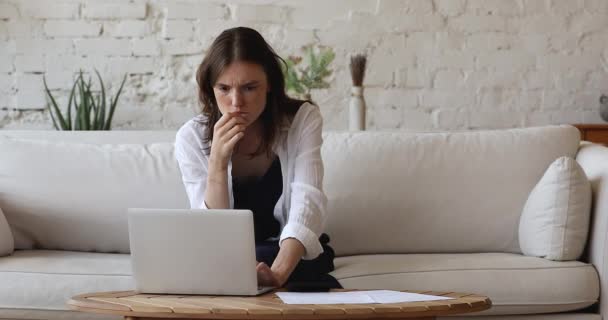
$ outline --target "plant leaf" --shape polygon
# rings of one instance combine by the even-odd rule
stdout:
[[[105,120],[106,98],[105,87],[102,79],[97,69],[95,69],[95,73],[97,74],[98,79],[100,83],[101,91],[101,104],[99,104],[99,113],[97,118],[98,124],[98,130],[104,130]]]
[[[82,76],[82,70],[81,73],[81,78],[80,76],[79,81],[78,88],[79,86],[80,99],[77,110],[79,111],[77,113],[79,125],[77,130],[86,130],[85,118],[86,112],[86,101],[85,86],[85,82]]]
[[[328,48],[321,54],[320,63],[320,67],[324,70],[326,70],[327,66],[333,61],[335,57],[335,53],[330,49]]]
[[[74,94],[75,96],[75,91],[77,83],[77,80],[76,80],[73,85],[70,93],[67,110],[67,120],[68,130],[72,130],[72,119],[71,115],[72,103],[76,104],[75,103],[75,99]]]
[[[118,99],[122,91],[122,90],[127,78],[127,74],[125,74],[122,82],[119,89],[111,103],[108,117],[104,130],[110,130],[111,128],[111,124],[115,109],[117,105]]]
[[[85,83],[84,94],[84,98],[85,98],[83,106],[85,107],[84,119],[84,123],[85,127],[84,130],[91,130],[91,107],[90,103],[91,97],[92,94],[90,89],[91,87],[91,79],[89,76],[88,83]]]
[[[95,112],[93,120],[93,130],[101,130],[100,125],[101,120],[100,122],[99,116],[101,112],[101,94],[99,93],[98,92],[95,96]]]
[[[63,117],[61,112],[56,102],[49,89],[44,76],[43,77],[43,81],[45,89],[45,90],[51,101],[53,108],[56,113],[61,129],[62,130],[67,130],[67,128],[64,117]],[[47,106],[51,115],[54,125],[57,130],[59,130],[59,126],[58,128],[54,115],[53,117],[53,110],[49,107],[51,106],[47,104]]]
[[[47,108],[49,112],[50,116],[52,120],[53,125],[56,130],[60,130],[55,119],[55,116],[53,115],[53,111],[50,106],[51,105],[47,103]]]
[[[95,130],[95,121],[96,123],[95,117],[97,112],[96,98],[95,100],[96,95],[91,88],[92,88],[92,81],[90,78],[89,81],[87,88],[87,93],[89,112],[88,111],[87,121],[89,125],[89,130]]]
[[[312,46],[309,46],[307,50],[307,54],[309,61],[309,67],[314,70],[315,69],[318,67],[318,62]]]
[[[98,107],[96,103],[96,96],[91,93],[93,92],[89,92],[89,99],[90,111],[92,111],[90,115],[92,115],[89,120],[90,126],[89,130],[96,130],[95,125],[96,127],[96,115],[98,112]],[[97,96],[97,102],[99,99],[97,94]]]

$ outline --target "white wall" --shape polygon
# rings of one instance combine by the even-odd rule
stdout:
[[[258,29],[281,55],[301,54],[300,48],[311,43],[333,47],[337,55],[331,89],[314,91],[313,98],[322,108],[326,129],[345,129],[350,81],[347,64],[350,52],[366,52],[369,57],[366,97],[369,106],[368,125],[370,129],[443,130],[529,126],[556,123],[602,122],[597,112],[600,93],[608,93],[608,0],[288,0],[177,1],[161,0],[0,0],[0,129],[51,129],[50,118],[42,109],[46,103],[41,81],[44,74],[57,95],[66,96],[76,70],[98,68],[106,80],[116,86],[123,71],[130,74],[114,123],[114,129],[174,129],[193,115],[198,109],[194,73],[212,39],[226,28],[243,24]]]

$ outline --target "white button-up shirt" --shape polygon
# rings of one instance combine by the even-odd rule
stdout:
[[[281,226],[279,245],[285,238],[295,238],[302,243],[306,251],[303,259],[312,260],[324,251],[318,239],[324,229],[327,200],[322,188],[324,169],[321,156],[322,134],[322,118],[318,107],[309,103],[304,103],[299,109],[289,127],[283,127],[272,149],[280,159],[283,181],[283,192],[276,204],[273,214]],[[205,127],[201,122],[204,116],[200,115],[186,122],[177,132],[175,146],[175,155],[180,167],[183,182],[192,208],[207,209],[205,202],[205,190],[207,182],[208,162],[209,155],[205,154],[208,145],[204,140]],[[232,161],[228,165],[228,184],[230,208],[234,208],[232,181]]]

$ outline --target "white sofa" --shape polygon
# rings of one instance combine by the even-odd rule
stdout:
[[[487,295],[494,301],[491,309],[476,315],[474,319],[562,319],[600,319],[608,313],[608,299],[599,292],[608,288],[607,244],[608,224],[608,148],[593,144],[580,144],[578,131],[570,126],[450,133],[367,132],[363,133],[324,132],[325,193],[329,198],[327,230],[337,254],[335,276],[345,288],[375,288],[469,292]],[[86,292],[125,290],[133,289],[125,211],[129,207],[183,208],[188,206],[180,175],[172,154],[172,144],[175,132],[161,131],[63,132],[47,131],[0,131],[0,205],[11,227],[16,250],[12,255],[0,258],[0,318],[31,319],[105,319],[113,317],[69,311],[65,303],[70,296]],[[575,156],[592,182],[594,201],[591,233],[583,261],[556,262],[522,255],[518,244],[518,222],[527,196],[552,161],[563,155]],[[451,319],[467,319],[470,315]]]

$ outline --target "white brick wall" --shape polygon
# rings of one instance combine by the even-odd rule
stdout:
[[[17,55],[15,62],[17,69],[16,71],[22,73],[40,73],[45,71],[45,63],[44,56],[40,55]]]
[[[507,18],[497,15],[475,15],[474,12],[470,12],[465,15],[460,16],[449,20],[448,26],[456,30],[469,33],[488,32],[499,32],[507,30]]]
[[[142,37],[148,35],[150,32],[151,28],[150,24],[145,21],[141,20],[121,20],[117,21],[111,21],[104,23],[104,33],[112,37],[122,38],[123,37]]]
[[[164,24],[163,36],[166,38],[184,38],[188,39],[194,37],[194,23],[190,20],[166,20]]]
[[[13,90],[15,86],[15,80],[13,76],[11,75],[3,75],[1,76],[0,77],[0,92],[4,94],[11,93],[12,93]]]
[[[94,54],[98,55],[115,56],[117,55],[122,56],[127,56],[131,54],[130,42],[126,39],[99,38],[101,39],[79,39],[74,41],[75,46],[75,50],[77,54],[88,55]]]
[[[285,7],[281,7],[272,5],[240,5],[234,6],[233,15],[233,20],[241,21],[245,23],[250,22],[256,22],[275,23],[280,24],[284,22],[287,16],[287,11]]]
[[[183,20],[201,20],[225,18],[228,12],[226,7],[219,3],[194,3],[176,2],[170,1],[163,8],[166,13],[166,17],[169,19]]]
[[[435,0],[434,2],[437,10],[440,14],[448,17],[452,17],[457,16],[461,14],[465,11],[466,4],[466,0]]]
[[[39,20],[26,19],[18,21],[6,20],[7,24],[7,34],[9,38],[44,38],[44,33],[43,28],[45,20]]]
[[[20,38],[16,38],[14,41],[17,54],[36,54],[43,55],[62,54],[73,53],[73,41],[69,39],[38,39]]]
[[[0,19],[18,19],[19,15],[16,4],[10,3],[0,2]]]
[[[70,20],[67,21],[63,20],[49,20],[44,24],[45,35],[49,37],[94,37],[100,35],[102,25],[97,22],[90,22]]]
[[[95,19],[142,19],[146,17],[146,3],[142,1],[139,1],[135,3],[132,1],[128,2],[124,1],[115,1],[108,3],[110,1],[89,1],[84,5],[83,12],[84,18]]]
[[[337,52],[330,89],[313,90],[313,98],[320,104],[327,130],[347,129],[348,96],[351,83],[348,67],[349,54],[364,52],[369,56],[365,93],[368,105],[368,125],[369,129],[442,130],[515,127],[567,122],[602,122],[597,110],[599,95],[608,93],[608,0],[289,0],[269,1],[247,0],[57,0],[0,0],[0,128],[52,129],[51,121],[44,109],[46,102],[42,84],[42,75],[60,101],[64,101],[77,71],[83,69],[89,77],[94,67],[101,72],[109,91],[113,93],[125,73],[129,75],[114,123],[115,129],[175,129],[194,114],[198,107],[194,75],[206,49],[219,31],[242,24],[258,29],[282,56],[302,54],[301,47],[312,44],[330,46]]]
[[[14,56],[10,55],[2,54],[0,54],[0,72],[4,73],[5,74],[9,74],[14,71]]]
[[[52,2],[52,5],[41,5],[39,1],[26,0],[21,2],[20,6],[22,14],[22,17],[41,19],[72,19],[77,17],[79,13],[80,4],[76,2],[68,3],[63,3],[59,1]]]
[[[158,41],[154,38],[144,38],[140,39],[133,39],[131,44],[132,46],[134,56],[156,56],[160,54],[160,47]]]

